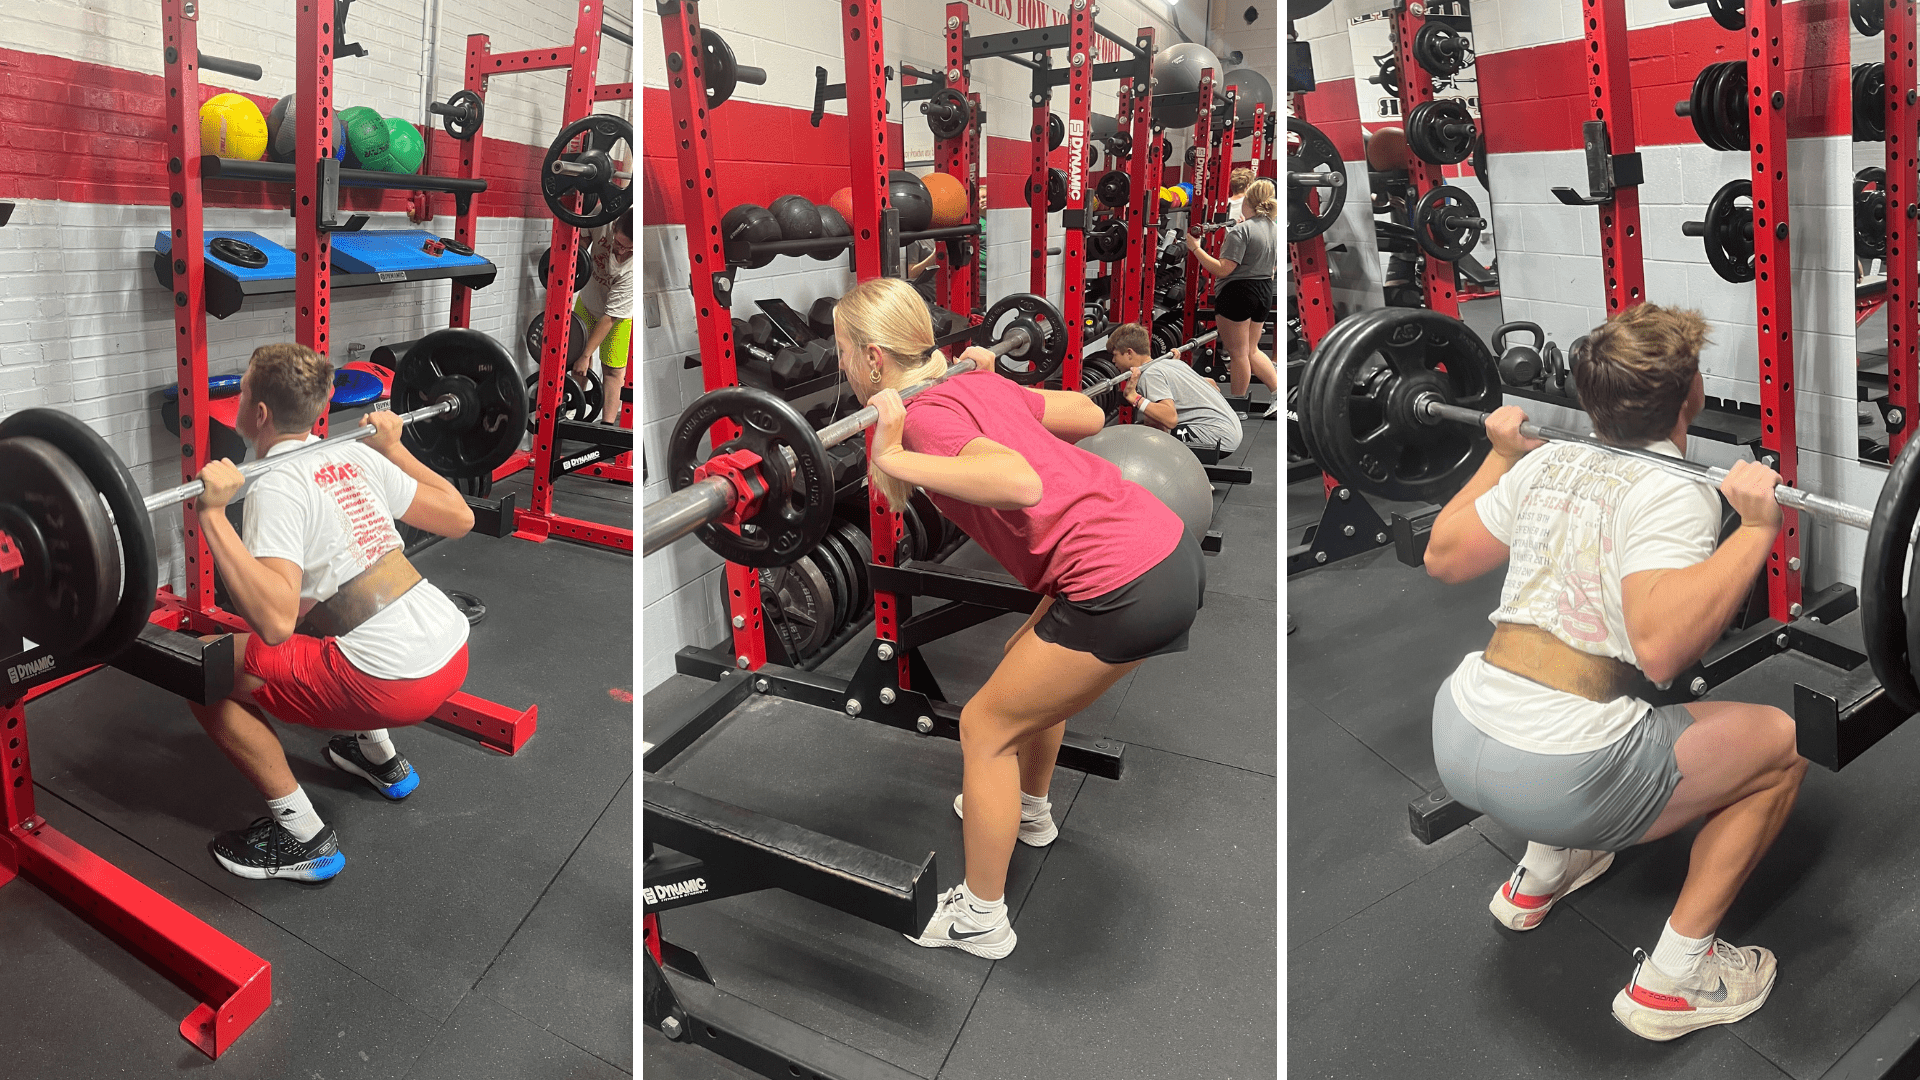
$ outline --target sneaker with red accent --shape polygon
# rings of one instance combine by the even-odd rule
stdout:
[[[1778,975],[1774,954],[1762,947],[1737,947],[1717,938],[1693,975],[1683,979],[1673,979],[1649,961],[1646,952],[1635,948],[1636,972],[1629,985],[1617,993],[1612,1006],[1613,1016],[1632,1032],[1652,1041],[1668,1041],[1700,1028],[1737,1022],[1762,1007]]]
[[[1577,849],[1570,852],[1568,865],[1561,888],[1550,893],[1530,894],[1523,891],[1527,872],[1524,866],[1517,866],[1513,876],[1499,888],[1488,907],[1500,925],[1516,931],[1528,930],[1537,926],[1557,901],[1598,878],[1612,865],[1614,852]]]

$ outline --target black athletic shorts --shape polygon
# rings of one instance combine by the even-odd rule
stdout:
[[[1187,532],[1172,553],[1130,583],[1108,593],[1079,602],[1058,596],[1033,629],[1041,640],[1092,655],[1105,663],[1118,665],[1188,650],[1188,631],[1205,598],[1205,561],[1197,538]]]
[[[1272,279],[1242,279],[1228,282],[1220,288],[1215,298],[1215,317],[1238,322],[1252,321],[1265,322],[1275,316],[1275,286]]]

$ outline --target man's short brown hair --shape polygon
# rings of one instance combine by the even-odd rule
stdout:
[[[1667,437],[1676,425],[1697,373],[1700,348],[1708,342],[1706,321],[1699,312],[1643,303],[1612,317],[1578,343],[1570,360],[1582,407],[1587,411],[1601,440],[1617,445],[1639,447]]]
[[[334,371],[329,361],[305,346],[293,343],[276,343],[258,347],[250,358],[247,377],[253,400],[265,404],[271,410],[275,432],[294,435],[311,429],[329,403],[333,389]]]
[[[1255,172],[1251,167],[1242,166],[1232,170],[1229,176],[1229,195],[1238,195],[1244,192],[1255,178]]]
[[[1109,335],[1107,347],[1110,352],[1116,355],[1126,352],[1142,353],[1151,356],[1150,338],[1146,329],[1138,323],[1128,323],[1115,328]]]

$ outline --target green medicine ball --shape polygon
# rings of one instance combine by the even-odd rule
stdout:
[[[354,107],[338,111],[338,119],[347,149],[345,163],[349,168],[383,171],[389,169],[390,143],[387,125],[382,117],[374,110],[364,107]]]
[[[419,129],[406,120],[399,118],[386,118],[385,123],[389,139],[388,148],[389,160],[386,167],[388,171],[410,175],[418,173],[425,153],[425,142]]]

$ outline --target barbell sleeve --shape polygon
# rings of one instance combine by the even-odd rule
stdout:
[[[256,82],[263,78],[264,71],[260,65],[206,54],[198,53],[199,67],[203,70],[226,74]]]
[[[1334,172],[1291,172],[1287,172],[1287,182],[1291,185],[1336,188],[1343,187],[1346,179],[1343,174]]]
[[[1519,428],[1523,436],[1554,442],[1576,442],[1615,455],[1641,460],[1680,477],[1711,486],[1719,485],[1729,475],[1727,470],[1638,448],[1613,446],[1595,437],[1524,421]],[[1783,506],[1865,530],[1872,529],[1873,511],[1782,484],[1774,488],[1775,500]],[[1484,427],[1490,414],[1441,402],[1429,394],[1416,401],[1414,413],[1439,419]]]
[[[574,177],[584,177],[596,175],[599,171],[593,167],[557,158],[551,165],[551,171],[556,174]],[[612,179],[631,180],[633,174],[629,171],[616,171],[611,174]]]
[[[765,69],[760,67],[741,65],[737,65],[735,69],[736,82],[757,85],[764,85],[767,80],[767,73]]]
[[[719,477],[707,477],[645,506],[643,525],[643,554],[649,555],[723,516],[732,505],[734,498],[734,489],[728,481]]]
[[[368,424],[313,443],[307,443],[293,450],[248,462],[238,467],[241,474],[249,481],[260,474],[275,469],[306,456],[337,445],[366,438],[375,433],[375,426]],[[148,513],[197,497],[205,490],[204,482],[197,479],[146,496],[144,504]],[[433,404],[401,415],[402,424],[409,424],[458,411],[457,399],[446,397]]]

